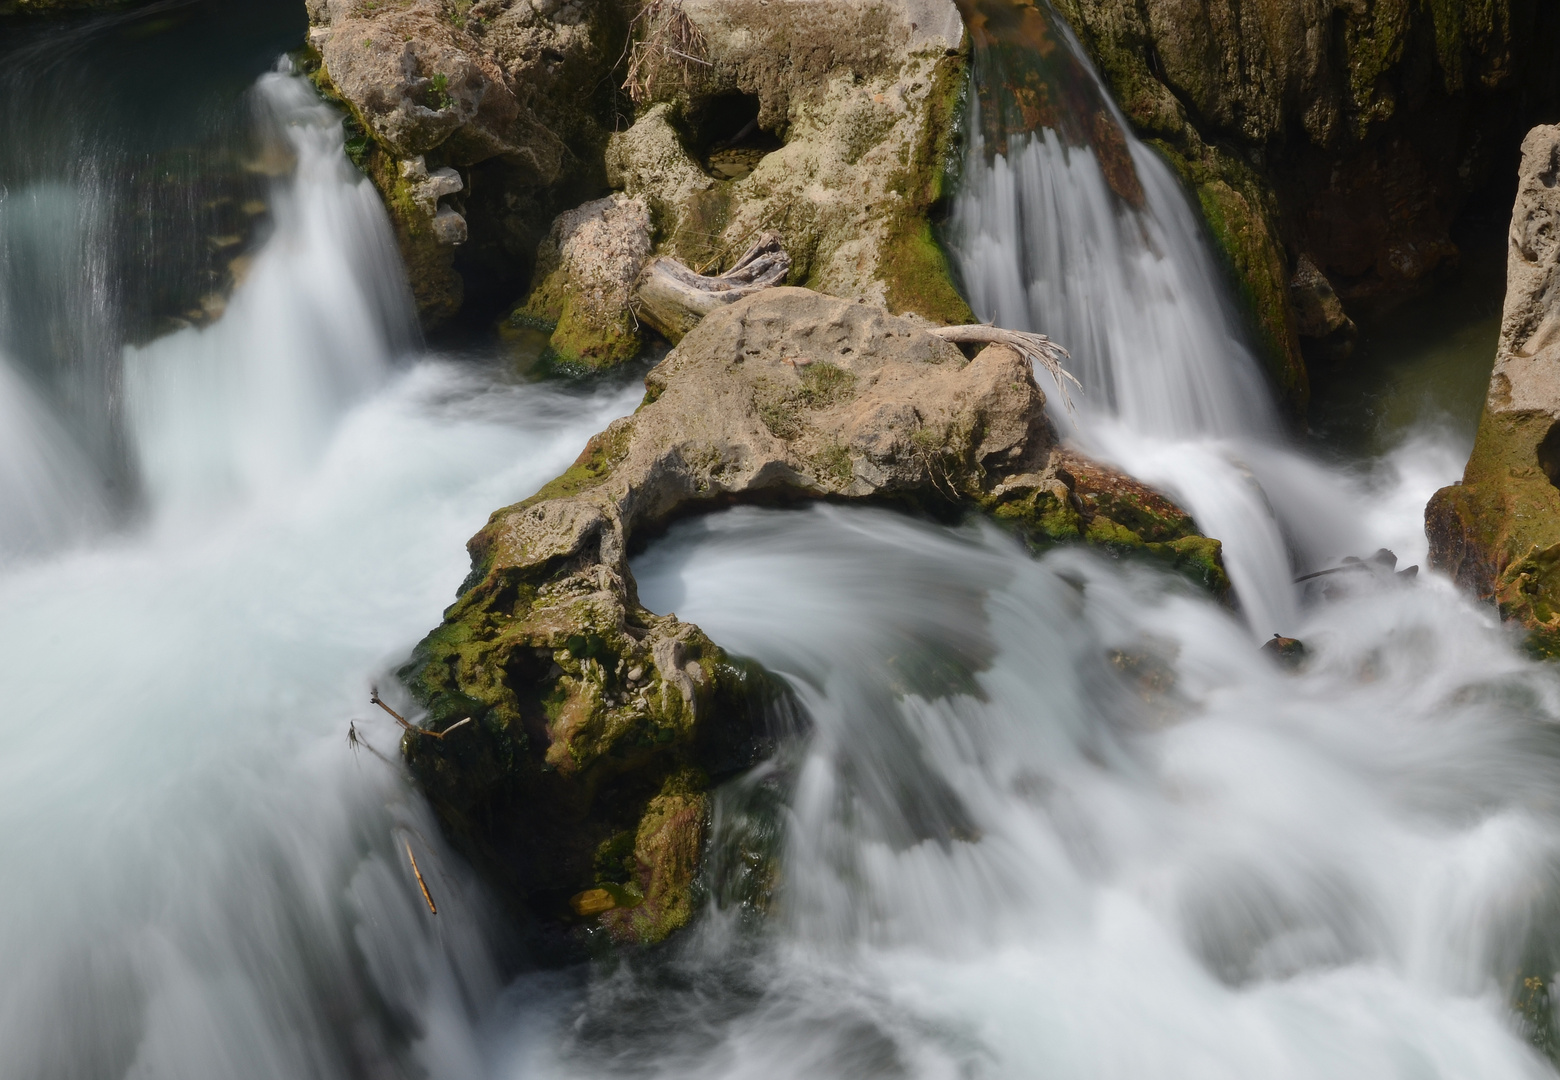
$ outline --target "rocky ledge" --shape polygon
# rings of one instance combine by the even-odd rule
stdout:
[[[1503,617],[1528,628],[1533,649],[1543,655],[1560,655],[1560,430],[1560,126],[1540,126],[1525,137],[1517,196],[1509,232],[1507,291],[1496,360],[1474,448],[1461,483],[1437,491],[1425,511],[1431,564],[1449,573],[1479,597],[1496,602]]]
[[[825,499],[891,504],[944,517],[975,509],[1006,523],[1036,547],[1077,539],[1162,560],[1218,594],[1228,590],[1218,541],[1200,536],[1189,516],[1160,495],[1122,475],[1060,449],[1028,362],[1006,346],[989,346],[974,357],[883,307],[776,287],[707,316],[647,378],[646,403],[593,438],[575,465],[533,497],[497,512],[469,544],[474,566],[459,598],[401,672],[435,734],[408,733],[403,753],[454,840],[517,902],[545,924],[592,917],[615,941],[657,941],[686,922],[693,910],[710,783],[753,762],[763,743],[765,703],[775,691],[762,672],[729,656],[695,626],[641,607],[628,561],[631,546],[679,515],[737,504]]]

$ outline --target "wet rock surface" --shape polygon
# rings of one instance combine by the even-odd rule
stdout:
[[[1425,512],[1433,565],[1453,575],[1463,586],[1498,605],[1503,616],[1531,629],[1533,647],[1547,654],[1560,654],[1560,434],[1560,127],[1540,126],[1524,140],[1518,192],[1509,232],[1507,289],[1497,355],[1474,448],[1461,483],[1436,492]]]
[[[682,514],[738,504],[830,499],[893,504],[942,516],[978,509],[1007,524],[1037,547],[1076,539],[1157,559],[1219,593],[1227,589],[1218,542],[1202,536],[1185,512],[1141,483],[1059,448],[1029,364],[1010,348],[991,345],[970,360],[956,347],[882,307],[778,287],[708,315],[646,379],[647,403],[594,438],[574,466],[530,499],[497,512],[470,544],[474,568],[459,599],[401,672],[435,731],[475,717],[446,740],[407,734],[406,759],[451,835],[490,876],[544,921],[593,914],[617,941],[654,941],[680,927],[692,913],[708,786],[763,753],[766,719],[779,691],[763,673],[730,657],[695,626],[641,607],[627,560],[631,546]]]

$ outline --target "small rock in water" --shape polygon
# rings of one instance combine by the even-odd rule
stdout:
[[[1307,649],[1302,641],[1275,633],[1273,637],[1262,646],[1262,651],[1270,654],[1283,665],[1292,669],[1298,669],[1307,656]]]
[[[577,894],[568,901],[577,916],[586,917],[612,910],[618,906],[615,899],[606,888],[594,888]]]

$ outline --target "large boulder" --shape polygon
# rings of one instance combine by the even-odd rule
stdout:
[[[510,319],[540,325],[551,332],[550,344],[554,362],[569,368],[589,370],[612,367],[637,355],[643,344],[639,323],[630,308],[635,285],[652,250],[652,226],[649,208],[643,200],[616,193],[560,215],[539,248],[534,274],[535,284],[526,305]]]
[[[1560,44],[1560,22],[1532,0],[1487,0],[1477,3],[1419,3],[1412,0],[1297,0],[1285,3],[1241,3],[1230,0],[1056,0],[1056,7],[1077,32],[1133,124],[1178,168],[1193,188],[1264,329],[1270,350],[1286,350],[1298,329],[1313,360],[1339,355],[1338,321],[1296,323],[1288,278],[1304,255],[1350,311],[1414,292],[1459,258],[1450,228],[1470,197],[1515,148],[1534,111],[1557,101],[1553,53]],[[967,8],[1011,7],[1029,0],[960,0]]]
[[[1438,491],[1425,510],[1432,562],[1482,598],[1496,601],[1503,616],[1529,628],[1535,650],[1560,656],[1560,440],[1560,126],[1533,128],[1524,141],[1518,191],[1509,234],[1507,292],[1496,359],[1474,449],[1461,483]]]
[[[988,512],[1039,546],[1078,538],[1173,565],[1216,592],[1227,589],[1218,542],[1199,535],[1187,514],[1139,483],[1059,449],[1029,364],[1007,347],[990,346],[974,358],[885,308],[777,287],[708,315],[646,379],[646,403],[595,437],[572,468],[527,500],[497,512],[469,544],[474,566],[460,597],[401,673],[438,736],[408,733],[405,758],[451,835],[498,884],[543,920],[595,917],[618,941],[656,941],[691,916],[708,785],[753,761],[763,739],[765,703],[775,692],[763,673],[734,661],[696,627],[640,606],[627,557],[632,543],[680,514],[741,503],[828,499],[896,504],[945,515],[965,508]]]

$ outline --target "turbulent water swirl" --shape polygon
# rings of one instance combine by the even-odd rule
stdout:
[[[1072,125],[1011,132],[1005,155],[974,141],[952,225],[952,249],[978,312],[1051,333],[1072,348],[1089,395],[1072,437],[1175,492],[1226,546],[1242,607],[1237,615],[1160,572],[1075,549],[1034,557],[994,527],[931,525],[879,510],[739,510],[679,524],[635,561],[641,597],[786,678],[798,709],[778,756],[717,793],[704,914],[668,946],[562,970],[531,971],[396,764],[396,728],[364,703],[438,616],[467,569],[463,543],[494,508],[530,494],[642,395],[629,381],[576,388],[518,381],[498,362],[415,353],[407,296],[373,192],[343,158],[341,126],[301,79],[273,70],[253,90],[245,145],[283,151],[264,186],[274,225],[218,321],[146,341],[124,329],[130,287],[107,270],[120,203],[92,169],[18,170],[0,207],[0,621],[0,868],[0,1077],[35,1078],[562,1077],[1440,1077],[1549,1075],[1527,1036],[1543,1034],[1542,988],[1560,965],[1554,919],[1560,896],[1560,685],[1442,580],[1349,579],[1327,601],[1294,588],[1293,571],[1384,544],[1417,559],[1423,498],[1457,468],[1460,447],[1427,430],[1352,476],[1322,467],[1286,446],[1186,198],[1158,158],[1120,130],[1141,188],[1123,203],[1118,158],[1103,163]],[[1305,670],[1282,669],[1253,644],[1277,629],[1306,639]],[[65,298],[101,277],[103,304],[52,337]],[[40,241],[59,258],[23,281],[16,253]],[[410,850],[440,908],[430,915],[406,857]]]

